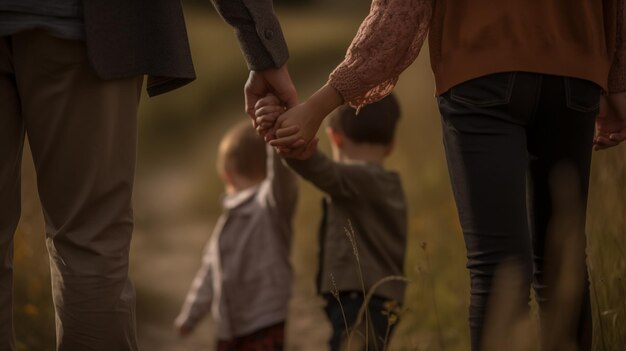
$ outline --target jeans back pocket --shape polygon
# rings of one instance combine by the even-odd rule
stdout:
[[[564,80],[567,107],[572,110],[584,113],[587,113],[599,110],[601,91],[601,87],[595,83],[587,80],[569,77],[565,77]]]

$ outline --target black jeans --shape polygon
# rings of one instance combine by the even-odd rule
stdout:
[[[490,327],[501,328],[507,317],[498,317],[498,310],[511,310],[511,303],[521,315],[528,311],[531,281],[540,307],[543,349],[549,349],[553,338],[567,338],[578,345],[578,350],[590,350],[592,327],[586,265],[584,226],[595,116],[598,112],[601,88],[592,82],[571,78],[519,72],[509,72],[490,75],[462,83],[438,98],[443,127],[444,142],[453,191],[465,240],[471,281],[470,320],[472,350],[479,351],[486,342]],[[517,289],[493,279],[502,266],[518,266]],[[558,282],[568,282],[574,284],[559,288]],[[567,306],[558,305],[560,300],[569,302]],[[497,306],[504,301],[510,306]],[[504,339],[508,335],[496,335]]]
[[[346,337],[346,323],[350,331],[353,328],[360,309],[364,301],[362,292],[340,292],[339,297],[341,304],[330,294],[322,294],[326,302],[325,311],[332,327],[332,335],[329,343],[331,351],[340,351],[345,335]],[[377,296],[373,296],[368,304],[369,324],[369,351],[382,351],[386,349],[385,342],[389,342],[389,339],[394,328],[398,321],[398,317],[397,313],[400,307],[397,303]],[[358,342],[362,343],[362,335],[354,335],[354,345]],[[358,331],[363,332],[364,328],[359,328]],[[362,326],[366,325],[364,320]]]

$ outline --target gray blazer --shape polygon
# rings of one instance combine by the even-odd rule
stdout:
[[[92,64],[97,74],[104,79],[116,79],[145,74],[149,76],[147,90],[150,96],[158,95],[188,84],[196,78],[189,46],[182,8],[180,0],[86,0],[84,4],[86,36],[87,47]],[[273,10],[272,0],[211,0],[219,13],[228,23],[234,27],[249,68],[255,70],[281,66],[287,61],[288,55],[287,49],[281,29]]]

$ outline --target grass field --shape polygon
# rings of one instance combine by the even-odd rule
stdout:
[[[214,170],[216,148],[221,134],[231,125],[244,118],[241,89],[246,76],[246,69],[231,31],[219,18],[203,9],[188,6],[186,12],[191,42],[199,80],[188,87],[161,97],[143,100],[141,112],[140,156],[135,203],[137,222],[133,244],[131,271],[138,291],[139,335],[143,350],[160,351],[209,349],[212,344],[212,324],[207,320],[189,340],[178,340],[171,325],[199,263],[203,246],[219,213],[220,183]],[[386,166],[401,173],[410,205],[408,253],[405,272],[410,282],[407,292],[406,309],[392,341],[391,350],[434,350],[459,351],[468,349],[467,307],[469,282],[465,264],[465,252],[450,188],[441,140],[439,117],[433,96],[434,86],[426,52],[403,74],[396,90],[403,109],[403,116],[398,129],[396,150]],[[595,154],[588,215],[588,250],[595,321],[594,351],[622,351],[626,341],[626,146]],[[40,209],[37,204],[31,161],[25,161],[24,209],[16,243],[16,330],[21,350],[44,351],[54,349],[54,320],[49,290],[49,277]],[[280,15],[291,50],[290,70],[303,99],[324,82],[332,67],[338,62],[368,8],[363,6],[349,15],[318,10],[281,11]],[[321,194],[302,182],[292,257],[295,273],[294,296],[291,306],[288,338],[289,350],[324,350],[329,331],[321,311],[321,301],[315,297],[313,282],[317,265],[317,227]]]

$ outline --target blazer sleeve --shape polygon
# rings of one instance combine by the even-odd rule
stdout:
[[[609,84],[608,88],[610,93],[620,93],[626,91],[626,0],[618,0],[617,13],[617,18],[616,49],[609,77]]]
[[[286,161],[293,170],[320,190],[333,197],[340,197],[345,198],[354,196],[359,194],[357,183],[358,181],[358,174],[351,172],[352,167],[349,165],[340,164],[331,160],[325,155],[318,150],[313,156],[306,160],[290,159]]]
[[[274,12],[272,0],[211,0],[218,12],[227,23],[234,27],[243,54],[250,70],[261,70],[281,67],[286,63],[289,57],[288,50],[280,24]]]

